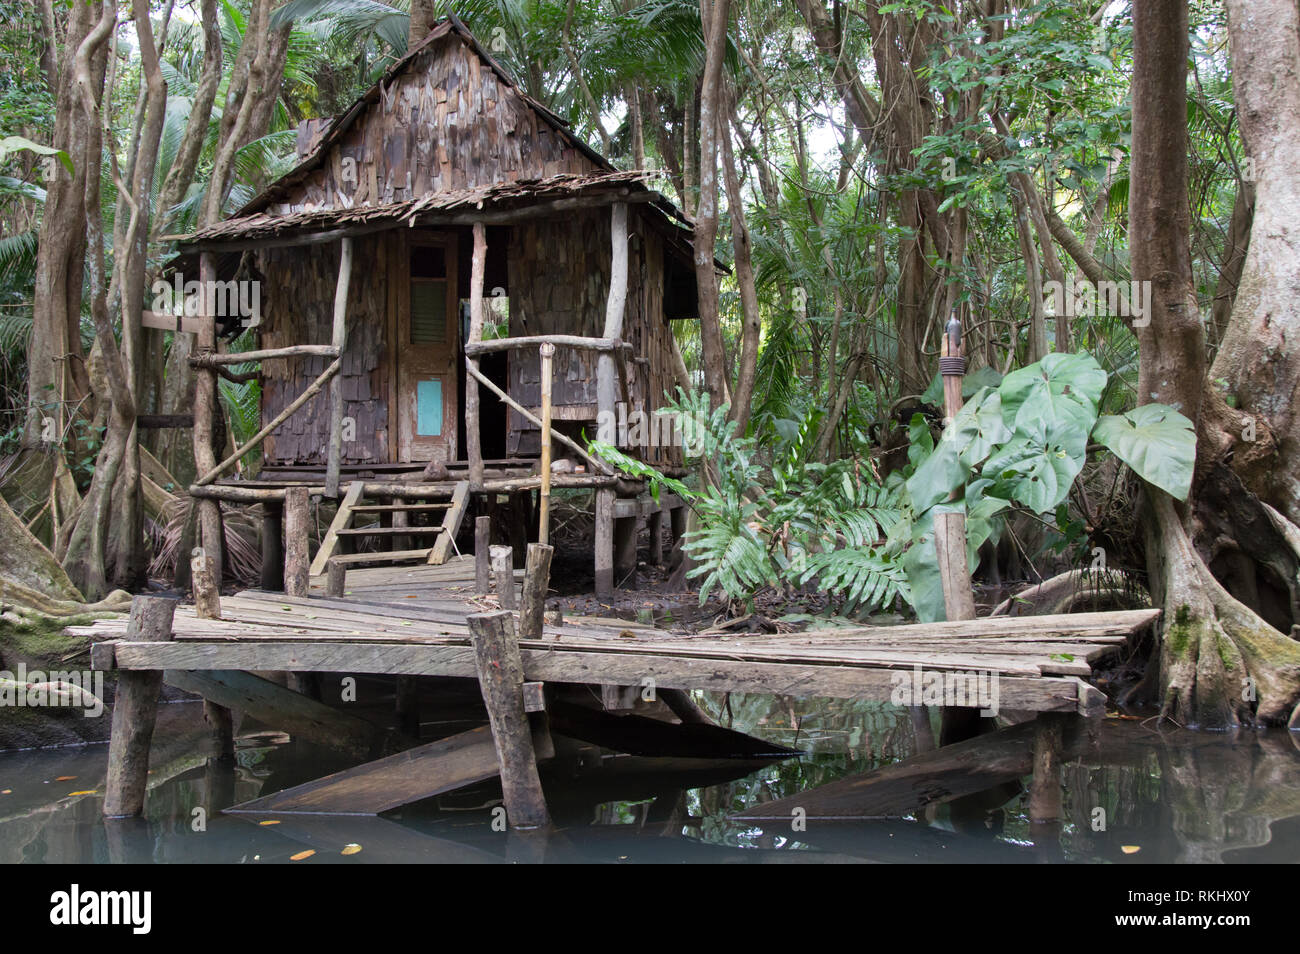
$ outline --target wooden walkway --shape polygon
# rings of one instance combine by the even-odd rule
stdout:
[[[1122,650],[1129,637],[1157,620],[1158,609],[1043,617],[987,618],[966,622],[844,628],[787,634],[675,634],[653,627],[619,620],[578,617],[544,628],[541,638],[519,640],[525,678],[529,681],[641,686],[648,678],[661,688],[890,700],[901,670],[996,674],[1001,708],[1100,715],[1104,696],[1085,681],[1095,663]],[[444,565],[355,569],[349,573],[343,598],[324,597],[324,578],[313,578],[308,598],[250,590],[221,600],[221,620],[197,619],[192,606],[178,606],[168,642],[125,641],[125,618],[69,629],[100,641],[91,657],[96,668],[127,670],[217,670],[327,672],[478,677],[467,615],[496,608],[496,600],[475,595],[473,558],[453,558]]]

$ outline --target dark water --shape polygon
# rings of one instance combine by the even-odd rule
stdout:
[[[896,821],[807,821],[805,831],[789,820],[755,823],[730,818],[739,811],[873,769],[914,753],[918,736],[909,711],[884,704],[733,695],[729,712],[715,706],[724,724],[806,752],[799,758],[757,766],[684,773],[636,760],[597,755],[589,765],[544,778],[556,829],[544,836],[499,831],[500,787],[485,784],[375,817],[281,816],[277,819],[220,813],[222,809],[346,766],[320,750],[273,732],[243,731],[235,765],[205,759],[195,703],[164,705],[155,742],[145,818],[106,824],[100,814],[107,746],[0,754],[0,863],[175,862],[350,864],[401,861],[492,863],[524,861],[622,863],[651,862],[787,863],[810,862],[1291,862],[1300,856],[1300,736],[1283,731],[1229,735],[1163,731],[1139,720],[1107,719],[1101,746],[1063,763],[1061,822],[1037,825],[1029,820],[1028,778]]]

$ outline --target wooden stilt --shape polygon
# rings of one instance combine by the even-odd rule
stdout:
[[[554,549],[548,545],[535,543],[528,545],[526,568],[521,600],[520,619],[520,634],[526,638],[540,638],[543,630],[545,603],[549,589],[550,570]]]
[[[268,591],[282,591],[284,587],[283,512],[283,503],[276,501],[264,501],[262,505],[262,550],[261,589]]]
[[[395,709],[399,730],[413,738],[418,738],[420,730],[419,689],[418,677],[399,674],[396,678],[396,690]]]
[[[156,671],[123,671],[118,672],[118,683],[113,712],[103,814],[112,817],[135,816],[142,812],[147,783],[150,744],[156,717],[162,674]],[[176,600],[158,597],[138,596],[133,599],[125,638],[134,642],[161,642],[170,640]]]
[[[637,543],[637,528],[638,522],[635,516],[615,519],[614,536],[614,586],[636,589]]]
[[[212,754],[217,760],[233,760],[235,754],[233,726],[233,715],[231,709],[206,699],[203,706],[204,721],[207,726],[212,747]]]
[[[475,528],[475,567],[476,593],[485,594],[490,591],[491,581],[491,569],[489,549],[491,545],[491,516],[484,515],[476,517]]]
[[[308,596],[310,563],[309,554],[310,520],[310,503],[308,487],[289,487],[285,492],[285,592],[292,596]]]
[[[469,480],[472,489],[476,491],[482,489],[484,478],[484,467],[481,448],[480,399],[478,380],[475,373],[479,371],[479,357],[467,355],[465,361],[469,372],[465,381],[466,444],[469,467]],[[486,235],[484,223],[478,222],[473,225],[473,248],[471,264],[470,295],[470,323],[468,333],[468,343],[481,342],[484,320],[483,303],[486,257]]]
[[[649,547],[649,561],[650,565],[658,567],[663,565],[662,535],[663,531],[663,510],[652,512],[648,517]]]
[[[494,613],[472,614],[468,618],[474,645],[480,686],[489,717],[500,767],[501,780],[508,820],[513,828],[535,828],[548,825],[550,820],[538,773],[530,723],[524,707],[523,670],[512,613],[500,611]]]
[[[549,510],[550,502],[552,441],[551,437],[553,357],[555,352],[555,346],[547,341],[540,346],[541,408],[542,425],[540,430],[541,446],[540,472],[541,482],[538,506],[538,543],[549,544]]]
[[[598,489],[595,495],[595,535],[594,548],[595,576],[595,592],[598,599],[612,599],[614,588],[614,515],[615,493],[613,489]]]
[[[331,559],[327,564],[327,594],[331,597],[342,598],[346,592],[346,582],[347,564],[340,559]]]
[[[208,473],[216,468],[216,457],[213,447],[214,428],[213,423],[217,405],[217,375],[215,369],[199,369],[196,373],[193,438],[194,455],[197,475]],[[223,577],[224,555],[219,501],[212,499],[199,498],[196,502],[197,512],[197,543],[214,559],[214,579],[219,586]],[[216,337],[214,316],[207,314],[208,296],[200,293],[200,330],[196,336],[195,351],[200,354],[216,352]],[[213,287],[217,274],[214,254],[204,251],[200,256],[200,279],[202,288]]]
[[[342,450],[342,430],[344,403],[341,375],[335,375],[330,383],[330,441],[328,449],[325,483],[325,494],[332,499],[338,499]],[[353,239],[345,235],[341,240],[340,261],[333,312],[332,346],[340,357],[346,348],[347,330],[346,321],[347,305],[353,261]]]
[[[513,563],[513,556],[511,548],[503,546],[490,546],[490,555],[493,574],[500,605],[504,609],[514,610],[517,606],[514,584]]]

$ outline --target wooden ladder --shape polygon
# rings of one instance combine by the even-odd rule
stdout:
[[[440,565],[446,562],[454,547],[454,540],[463,520],[469,497],[469,481],[458,481],[450,491],[443,488],[431,488],[425,497],[391,503],[365,503],[365,481],[355,480],[350,485],[310,567],[310,575],[315,576],[324,574],[331,559],[352,567],[397,563],[424,562],[431,565]],[[354,526],[354,518],[359,515],[430,513],[439,511],[444,513],[441,524],[425,526]],[[393,541],[405,537],[435,538],[430,546],[411,549],[345,553],[350,541],[367,538]]]

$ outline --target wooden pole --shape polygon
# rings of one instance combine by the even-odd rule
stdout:
[[[217,373],[210,369],[199,369],[196,374],[196,384],[194,410],[193,443],[196,472],[203,475],[216,469],[215,453],[213,449],[213,421],[217,398]],[[197,503],[198,516],[196,534],[199,544],[214,560],[214,579],[219,584],[223,577],[223,546],[220,505],[218,501],[200,499]],[[196,349],[199,353],[216,351],[215,321],[212,315],[207,314],[209,296],[201,290],[199,297],[199,316],[201,320],[201,330],[196,336]],[[212,253],[206,252],[200,255],[200,287],[204,290],[213,286],[216,279],[215,259]]]
[[[309,555],[310,517],[310,501],[308,487],[287,487],[285,494],[285,524],[286,552],[284,576],[286,594],[293,596],[308,596],[310,563]]]
[[[490,545],[491,533],[491,517],[486,515],[476,517],[475,528],[475,549],[476,593],[485,594],[490,591],[491,583]]]
[[[156,719],[159,692],[163,676],[162,672],[150,670],[121,670],[118,674],[118,684],[113,708],[109,755],[103,814],[110,817],[138,816],[142,811],[147,784],[150,743]],[[160,597],[136,596],[132,603],[125,639],[132,642],[160,642],[170,640],[176,600]]]
[[[511,547],[505,546],[490,546],[490,553],[491,563],[500,605],[504,609],[514,610],[517,606],[513,573],[513,551]]]
[[[935,542],[943,588],[946,618],[950,621],[974,619],[976,615],[971,578],[967,556],[966,523],[964,512],[937,513],[935,517]],[[964,366],[961,323],[954,312],[947,325],[941,344],[940,370],[943,378],[945,409],[945,428],[949,427],[961,408]]]
[[[622,335],[628,288],[628,206],[624,203],[616,203],[611,208],[611,274],[604,329],[605,339],[620,339]],[[597,360],[597,400],[602,422],[612,421],[618,394],[617,368],[613,352],[601,352]]]
[[[556,347],[548,342],[540,345],[541,409],[541,459],[540,468],[541,486],[539,494],[539,520],[538,541],[542,544],[549,544],[549,514],[551,479],[552,440],[551,436],[553,359]]]
[[[505,610],[491,613],[471,614],[468,619],[475,651],[480,688],[487,708],[500,768],[500,776],[508,820],[513,828],[535,828],[548,825],[550,820],[539,777],[530,724],[524,705],[523,666],[516,636],[513,615]]]
[[[614,515],[615,493],[613,489],[601,488],[595,492],[595,526],[594,559],[595,592],[598,599],[609,599],[613,597],[614,583]]]
[[[466,355],[466,366],[470,373],[465,383],[466,440],[471,490],[477,491],[482,489],[484,477],[481,436],[480,396],[478,384],[479,357]],[[484,321],[483,307],[483,295],[485,279],[486,247],[485,227],[480,221],[473,225],[473,247],[470,288],[470,322],[467,343],[476,344],[481,341]]]
[[[221,619],[221,606],[219,594],[214,578],[213,559],[203,551],[191,558],[191,574],[196,617],[202,619]]]
[[[545,603],[549,590],[549,577],[554,548],[541,543],[528,544],[525,577],[521,597],[520,620],[520,633],[525,638],[541,638],[543,631]]]
[[[326,495],[333,499],[338,499],[342,448],[342,425],[344,405],[341,376],[336,375],[330,383],[330,436],[325,483]],[[341,360],[346,348],[347,331],[346,320],[347,304],[353,261],[353,239],[346,236],[341,239],[340,260],[333,314],[332,345]]]

